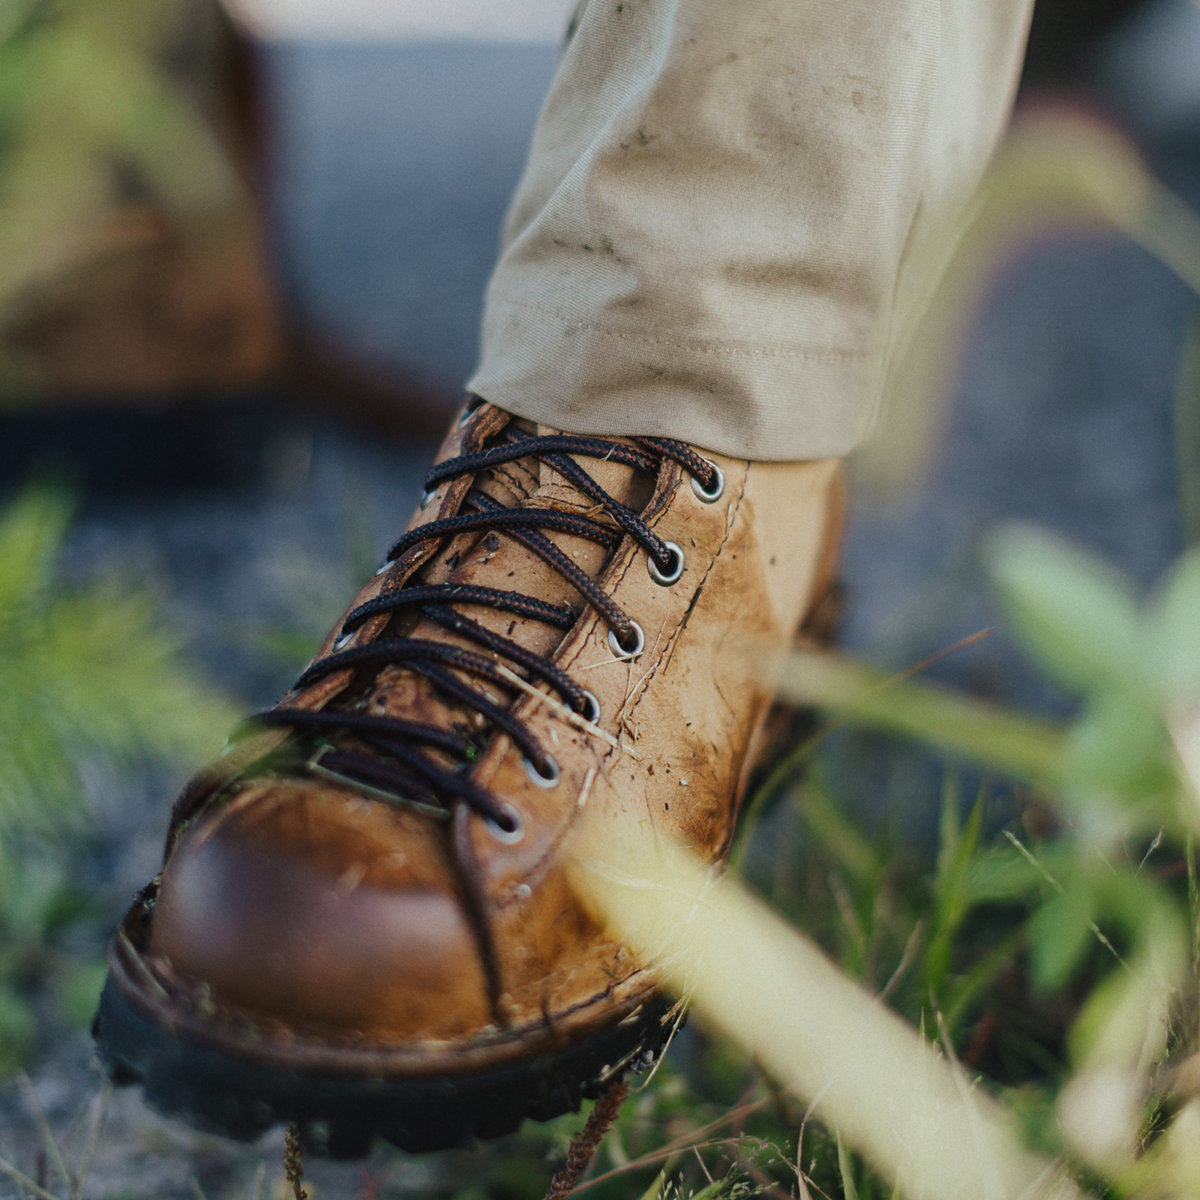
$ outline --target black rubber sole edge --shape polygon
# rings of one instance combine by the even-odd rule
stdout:
[[[525,1119],[548,1120],[574,1110],[612,1079],[650,1065],[675,1028],[672,1003],[657,996],[621,1022],[555,1052],[470,1074],[421,1077],[291,1068],[261,1061],[189,1037],[180,1029],[168,1029],[126,998],[110,978],[104,989],[92,1028],[101,1062],[116,1085],[140,1084],[150,1105],[167,1116],[180,1118],[199,1128],[243,1141],[254,1140],[278,1124],[295,1124],[307,1152],[333,1158],[364,1157],[377,1138],[414,1153],[448,1149],[512,1133]]]

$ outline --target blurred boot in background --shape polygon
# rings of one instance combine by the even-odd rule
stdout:
[[[158,406],[183,399],[219,400],[259,389],[280,371],[284,341],[253,190],[262,159],[253,71],[248,48],[216,0],[73,0],[53,7],[27,1],[8,5],[0,32],[0,170],[4,199],[0,215],[0,407],[125,405]]]

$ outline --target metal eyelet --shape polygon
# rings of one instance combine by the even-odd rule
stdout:
[[[636,621],[630,621],[633,634],[633,646],[623,646],[619,639],[616,630],[610,628],[607,638],[608,645],[614,656],[620,659],[632,659],[641,653],[645,647],[645,637],[642,629]]]
[[[374,578],[382,575],[395,566],[397,560],[394,558],[388,558],[374,571]]]
[[[599,723],[601,712],[600,703],[597,697],[589,690],[583,690],[583,710],[577,714],[586,722],[595,725]]]
[[[429,508],[437,498],[438,490],[436,486],[433,488],[425,489],[422,493],[419,504],[419,508],[423,511]]]
[[[501,809],[504,820],[504,824],[489,814],[484,819],[486,827],[494,839],[503,844],[515,844],[521,841],[525,835],[525,829],[524,822],[519,812],[512,805],[503,804]]]
[[[690,477],[691,487],[696,496],[704,503],[714,503],[722,496],[725,488],[725,479],[724,474],[720,467],[709,460],[705,460],[714,473],[712,488],[706,489],[694,475]]]
[[[668,567],[664,569],[658,565],[653,556],[647,557],[647,568],[650,576],[658,585],[669,586],[677,582],[682,576],[685,564],[684,559],[684,553],[681,547],[672,541],[664,540],[663,545],[668,553],[670,561]]]
[[[460,430],[465,428],[475,414],[476,407],[466,407],[459,415],[456,421],[456,429]]]
[[[523,761],[527,773],[532,782],[539,787],[548,789],[557,785],[561,777],[561,769],[557,761],[552,756],[546,755],[544,769],[540,768],[532,759],[525,757]]]
[[[333,652],[337,652],[345,648],[353,638],[355,631],[343,631],[334,641],[331,648]]]

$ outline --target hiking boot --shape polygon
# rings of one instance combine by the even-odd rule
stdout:
[[[784,646],[829,590],[840,532],[843,487],[837,460],[781,465],[734,460],[661,438],[587,437],[550,432],[474,399],[443,444],[412,522],[287,696],[239,730],[224,756],[189,785],[176,804],[162,873],[140,893],[114,939],[95,1031],[103,1060],[118,1082],[141,1081],[153,1105],[217,1132],[250,1139],[279,1121],[297,1123],[309,1148],[336,1156],[362,1155],[377,1136],[413,1152],[448,1147],[562,1113],[659,1050],[675,1019],[652,970],[598,924],[567,883],[574,848],[586,837],[636,834],[688,846],[711,862],[727,853],[772,694],[759,669],[748,666],[747,645]]]

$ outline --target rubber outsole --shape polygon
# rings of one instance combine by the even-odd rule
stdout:
[[[412,1153],[450,1149],[512,1133],[526,1119],[545,1121],[574,1110],[614,1078],[650,1065],[674,1029],[671,1003],[656,997],[622,1022],[556,1051],[471,1073],[420,1076],[391,1074],[378,1066],[368,1072],[336,1071],[268,1062],[191,1036],[178,1026],[168,1027],[122,993],[110,975],[92,1027],[100,1059],[114,1084],[141,1086],[151,1107],[205,1130],[244,1141],[254,1140],[278,1124],[296,1125],[306,1151],[331,1158],[360,1158],[378,1138]]]

